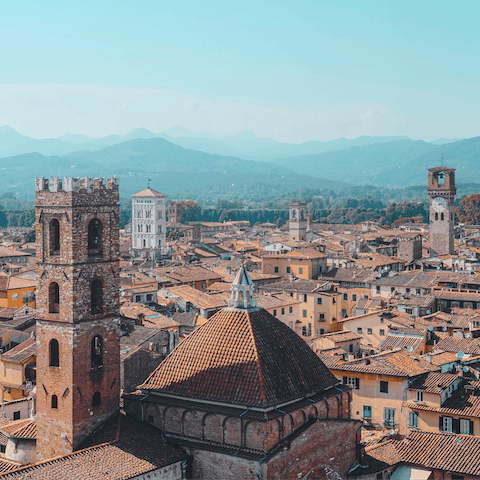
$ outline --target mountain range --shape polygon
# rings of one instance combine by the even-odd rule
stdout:
[[[112,135],[97,139],[75,134],[68,134],[56,139],[36,140],[19,133],[10,127],[0,127],[0,170],[3,180],[3,191],[31,192],[34,176],[121,176],[122,195],[129,195],[144,188],[150,177],[155,188],[177,198],[251,198],[269,200],[285,197],[286,193],[308,188],[323,191],[366,185],[398,187],[426,184],[426,169],[443,163],[457,169],[457,182],[480,182],[478,163],[480,156],[480,137],[454,141],[443,139],[433,142],[414,140],[404,136],[394,137],[360,137],[354,140],[338,139],[331,142],[312,141],[300,144],[282,143],[256,137],[252,132],[220,137],[208,134],[201,137],[178,127],[158,136],[146,129],[136,129],[125,135]],[[231,151],[239,152],[236,156]]]

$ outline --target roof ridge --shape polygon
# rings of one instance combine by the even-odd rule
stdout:
[[[252,338],[252,342],[255,361],[259,378],[260,387],[260,394],[262,399],[265,404],[267,401],[265,390],[265,384],[263,376],[262,368],[260,360],[258,353],[258,349],[256,343],[255,335],[253,331],[252,320],[248,313],[248,320],[247,324]]]

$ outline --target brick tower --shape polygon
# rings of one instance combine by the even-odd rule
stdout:
[[[119,348],[118,283],[119,239],[119,180],[111,177],[105,185],[103,178],[65,178],[65,180],[36,178],[36,254],[38,262],[37,271],[37,459],[43,460],[72,452],[93,429],[118,408],[120,371]]]
[[[455,169],[442,166],[438,167],[429,169],[428,184],[428,194],[430,198],[430,244],[434,254],[441,255],[454,254],[454,202],[456,193],[455,180]]]

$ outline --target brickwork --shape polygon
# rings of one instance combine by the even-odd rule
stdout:
[[[120,384],[119,321],[118,311],[119,299],[118,276],[119,246],[119,202],[118,179],[109,179],[106,184],[103,179],[47,179],[39,178],[36,186],[37,281],[37,346],[37,459],[42,460],[72,452],[90,432],[117,408]]]
[[[398,256],[400,260],[411,261],[422,258],[422,235],[417,235],[416,237],[409,239],[401,238],[398,244]]]
[[[277,449],[279,445],[289,446],[280,450],[289,452],[291,445],[296,447],[289,453],[275,454],[272,459],[262,466],[262,478],[295,478],[300,472],[315,469],[319,478],[325,478],[325,474],[321,474],[323,467],[332,468],[344,476],[356,459],[356,434],[361,422],[350,419],[350,406],[351,398],[348,390],[341,393],[337,391],[305,406],[288,411],[286,407],[283,415],[270,420],[254,420],[241,415],[242,411],[236,416],[201,410],[199,403],[197,409],[175,407],[161,404],[159,399],[146,398],[141,402],[133,396],[125,397],[125,410],[139,421],[146,421],[173,437],[177,437],[176,443],[182,444],[181,438],[196,439],[201,442],[206,442],[217,451],[209,452],[200,448],[193,455],[193,478],[225,479],[230,478],[256,478],[259,473],[259,462],[242,458],[241,449],[262,453],[261,457]],[[234,456],[221,451],[223,449],[238,453]],[[336,462],[328,462],[331,457],[336,457]],[[282,476],[282,469],[289,474]],[[282,467],[276,466],[281,459]]]

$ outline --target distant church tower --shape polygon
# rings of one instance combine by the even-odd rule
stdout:
[[[37,458],[42,460],[70,453],[103,421],[118,408],[120,375],[119,328],[119,296],[118,277],[119,255],[119,183],[117,178],[109,178],[106,185],[103,178],[78,178],[52,179],[36,178],[36,212],[37,306]]]
[[[148,187],[147,189],[132,195],[132,249],[135,256],[145,256],[146,250],[154,249],[162,250],[166,245],[166,195]]]
[[[454,254],[454,202],[456,193],[455,180],[455,169],[442,166],[438,167],[429,169],[428,184],[428,194],[430,198],[430,244],[434,254],[441,255]]]
[[[295,202],[297,203],[289,203],[289,234],[292,240],[301,241],[306,241],[307,223],[306,203]]]

